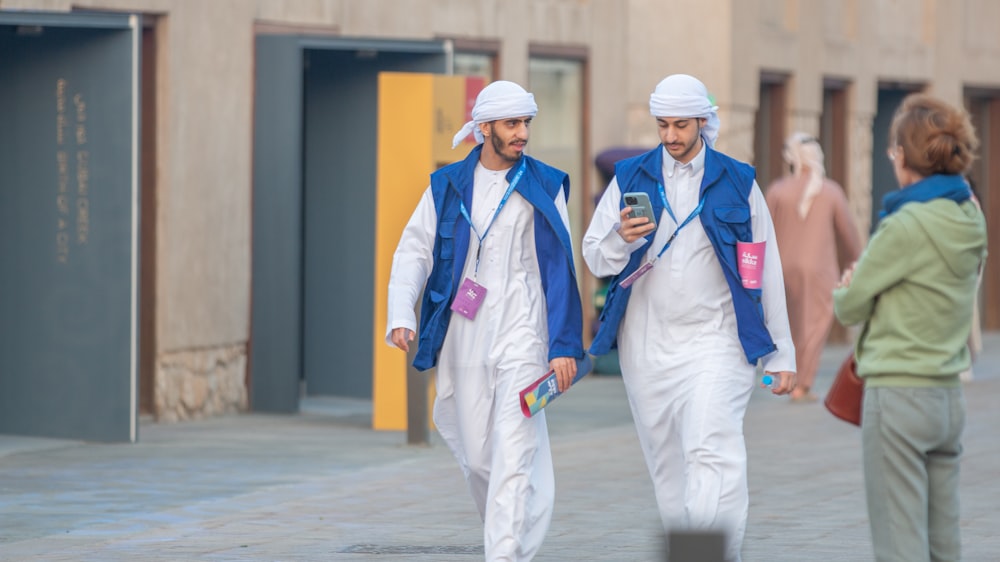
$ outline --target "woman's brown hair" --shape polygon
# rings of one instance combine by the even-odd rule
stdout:
[[[890,148],[898,145],[903,150],[905,166],[924,177],[936,174],[956,175],[967,173],[973,161],[979,142],[967,112],[926,94],[911,94],[905,98],[893,117],[889,135]]]

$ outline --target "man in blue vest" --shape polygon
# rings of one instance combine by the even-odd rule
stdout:
[[[672,75],[659,82],[649,102],[662,144],[649,152],[617,163],[615,175],[599,203],[583,241],[583,256],[594,276],[611,278],[599,329],[589,352],[600,356],[616,346],[635,423],[666,531],[705,530],[725,533],[727,560],[739,560],[748,507],[743,419],[754,384],[756,362],[776,378],[771,392],[784,395],[795,387],[795,355],[788,324],[780,259],[765,199],[755,181],[753,168],[712,149],[720,126],[716,109],[701,81],[686,75]],[[764,261],[759,280],[741,272],[736,242],[759,243],[747,250]],[[646,193],[652,204],[656,226],[646,217],[630,218],[631,208],[622,197],[629,192]]]
[[[567,209],[568,175],[524,154],[531,120],[538,111],[532,95],[515,83],[503,81],[491,83],[478,95],[471,120],[455,137],[455,146],[473,132],[478,144],[465,159],[432,173],[430,185],[404,230],[394,257],[389,285],[387,342],[407,351],[417,329],[414,308],[422,292],[418,347],[414,365],[421,370],[437,366],[434,422],[462,469],[484,524],[484,547],[487,561],[528,561],[537,553],[550,524],[554,498],[554,476],[544,411],[528,419],[521,413],[518,392],[552,368],[557,374],[560,391],[568,389],[576,372],[576,360],[583,357],[581,303],[576,281]]]

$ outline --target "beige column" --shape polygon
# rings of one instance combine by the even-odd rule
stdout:
[[[721,123],[721,131],[715,148],[732,157],[744,162],[753,162],[754,156],[754,127],[756,115],[756,108],[748,105],[733,105],[719,106],[719,116]]]

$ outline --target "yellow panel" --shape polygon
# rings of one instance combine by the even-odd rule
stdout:
[[[433,144],[434,161],[438,167],[464,158],[475,145],[470,136],[454,149],[451,148],[454,136],[465,123],[471,119],[471,112],[476,97],[485,85],[485,81],[482,77],[434,76],[434,106],[435,124]]]
[[[384,342],[387,317],[387,289],[393,255],[403,229],[429,182],[429,175],[437,168],[465,157],[473,146],[469,140],[452,150],[451,145],[454,135],[466,121],[475,97],[485,84],[482,79],[457,76],[386,72],[379,75],[376,218],[374,351],[373,429],[402,430],[407,427],[407,356]],[[434,393],[432,382],[428,391],[428,412],[432,411]]]
[[[460,145],[453,150],[452,146],[453,138],[466,121],[464,108],[466,101],[466,82],[464,77],[450,76],[436,76],[434,82],[434,98],[433,102],[434,122],[432,151],[435,164],[439,167],[466,157],[469,146]]]
[[[406,387],[407,358],[405,353],[384,343],[387,318],[387,289],[393,255],[403,229],[429,182],[429,175],[433,168],[430,133],[433,129],[432,101],[434,75],[403,73],[381,73],[379,77],[377,166],[376,185],[375,296],[373,384],[373,428],[387,430],[405,430],[407,423]]]

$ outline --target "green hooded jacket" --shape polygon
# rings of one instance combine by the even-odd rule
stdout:
[[[882,220],[858,262],[849,286],[834,289],[834,307],[837,318],[846,325],[865,323],[855,349],[859,374],[870,387],[959,386],[958,373],[970,367],[970,353],[967,346],[981,265],[986,255],[986,225],[983,213],[971,199],[959,204],[947,199],[935,199],[930,201],[908,203]]]

